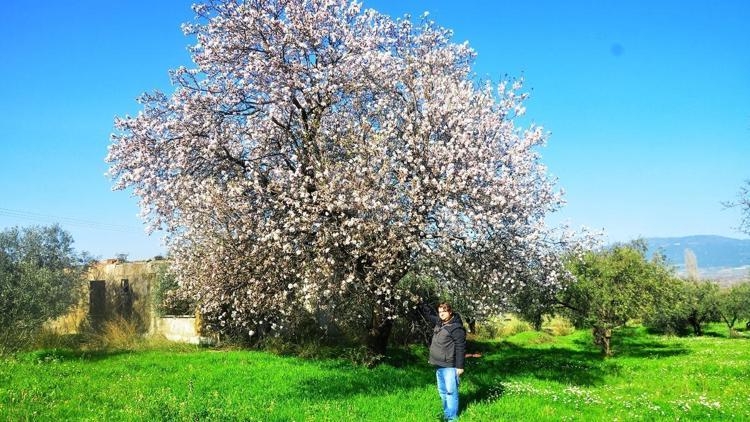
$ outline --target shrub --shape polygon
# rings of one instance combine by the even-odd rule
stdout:
[[[86,336],[82,334],[69,334],[61,333],[50,328],[44,327],[36,332],[30,344],[32,349],[77,349],[85,345],[86,340]]]
[[[512,336],[521,333],[534,330],[533,326],[528,322],[520,319],[514,316],[509,317],[511,318],[506,318],[505,323],[502,327],[499,334],[503,337]]]
[[[571,321],[561,316],[556,315],[554,316],[545,316],[543,326],[543,330],[544,332],[553,336],[566,336],[571,334],[575,331],[575,327]]]
[[[504,315],[491,317],[483,321],[477,323],[477,329],[476,338],[481,339],[490,340],[514,335],[520,333],[533,330],[533,327],[527,322],[520,319],[512,314],[506,314]]]
[[[360,346],[356,347],[343,349],[342,357],[357,366],[364,366],[370,368],[377,366],[383,359],[385,355],[374,353],[365,346]]]
[[[138,348],[142,339],[138,332],[138,328],[136,323],[120,317],[105,322],[100,333],[96,334],[92,337],[93,341],[93,346],[98,349],[111,350],[134,350]]]
[[[500,330],[502,326],[502,316],[495,316],[486,319],[477,323],[476,328],[476,338],[478,339],[491,340],[499,337]]]

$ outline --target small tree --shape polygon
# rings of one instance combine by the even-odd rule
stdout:
[[[23,345],[22,341],[41,327],[43,323],[68,311],[70,307],[78,302],[80,291],[80,284],[87,259],[84,255],[77,255],[72,247],[73,241],[72,237],[58,226],[54,225],[47,227],[12,228],[0,232],[0,341],[3,348],[17,348]]]
[[[607,250],[586,253],[581,260],[570,261],[571,272],[577,277],[577,282],[569,284],[559,296],[559,301],[565,308],[572,321],[578,326],[587,326],[592,328],[595,344],[601,347],[603,353],[607,356],[612,355],[611,344],[612,330],[622,326],[630,319],[645,317],[654,312],[656,302],[666,287],[665,283],[672,276],[661,260],[649,261],[645,259],[646,245],[644,241],[636,241],[627,245],[619,245]]]
[[[698,267],[697,258],[694,252],[691,249],[687,248],[684,251],[685,270],[687,274],[687,278],[694,281],[700,278]]]
[[[168,265],[160,266],[156,275],[154,289],[152,295],[155,310],[158,315],[182,315],[195,314],[196,303],[190,298],[180,294],[179,285],[175,276],[169,269]]]
[[[695,335],[703,335],[703,325],[708,322],[719,320],[718,306],[719,298],[719,288],[717,284],[709,281],[702,282],[698,281],[694,281],[685,283],[687,294],[686,299],[687,321],[692,328]]]
[[[736,332],[734,328],[735,323],[740,319],[750,315],[750,282],[745,282],[722,290],[718,296],[718,312],[721,318],[728,327],[730,336],[736,336]]]
[[[667,283],[669,288],[661,289],[662,293],[658,299],[653,313],[645,320],[648,326],[660,332],[672,334],[686,334],[690,329],[697,336],[703,335],[703,327],[707,322],[719,320],[717,308],[719,288],[716,283],[705,281],[673,279]]]

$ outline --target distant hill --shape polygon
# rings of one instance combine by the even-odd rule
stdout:
[[[683,237],[661,238],[646,238],[649,247],[647,255],[652,256],[654,252],[659,251],[665,255],[669,263],[676,266],[679,272],[684,271],[684,259],[685,249],[691,249],[696,256],[699,270],[702,278],[725,279],[738,279],[747,278],[750,273],[750,239],[737,239],[711,235],[696,235]]]

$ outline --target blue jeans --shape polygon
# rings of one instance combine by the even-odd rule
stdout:
[[[459,384],[459,378],[456,371],[456,368],[440,368],[436,369],[437,387],[442,401],[444,416],[448,421],[456,420],[458,414],[459,398],[458,390]]]

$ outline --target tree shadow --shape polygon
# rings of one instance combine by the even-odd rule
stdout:
[[[526,377],[578,386],[591,386],[603,383],[606,375],[619,373],[621,367],[615,362],[603,359],[597,350],[572,350],[562,347],[551,347],[539,348],[519,346],[508,342],[491,343],[485,342],[469,342],[468,349],[472,353],[482,353],[482,358],[467,358],[465,365],[466,372],[462,377],[461,401],[463,409],[472,403],[491,400],[502,396],[504,389],[501,381],[509,378]],[[435,384],[435,373],[426,362],[426,354],[421,350],[397,349],[390,351],[383,364],[373,369],[353,366],[344,360],[320,362],[321,367],[327,370],[327,374],[306,379],[298,384],[298,393],[305,398],[328,399],[345,399],[357,395],[381,395],[424,388]]]
[[[662,342],[650,335],[644,335],[646,331],[642,328],[638,327],[624,327],[617,330],[613,335],[611,344],[614,355],[613,357],[638,357],[661,358],[683,355],[691,352],[680,344]],[[587,336],[585,340],[577,340],[576,343],[585,347],[584,342],[588,340],[588,347],[592,347],[591,337]]]
[[[702,335],[703,336],[696,336],[698,337],[702,337],[721,338],[727,338],[729,337],[725,334],[720,333],[715,331],[704,331]]]
[[[62,348],[54,348],[50,349],[43,349],[30,352],[21,353],[17,355],[18,360],[24,362],[32,362],[41,364],[50,363],[57,363],[71,361],[87,361],[94,362],[104,360],[113,357],[126,354],[134,353],[133,351],[123,350],[82,350]]]
[[[470,382],[471,387],[462,394],[460,404],[461,412],[474,403],[493,401],[503,396],[506,388],[502,383],[509,378],[519,378],[530,377],[541,380],[576,386],[591,386],[603,384],[606,375],[620,373],[620,367],[617,363],[605,360],[597,350],[574,350],[558,347],[536,348],[519,346],[506,341],[494,344],[477,344],[479,350],[482,350],[483,357],[472,361],[467,361],[465,380]]]
[[[306,379],[298,385],[298,391],[301,396],[311,399],[335,399],[342,400],[360,394],[369,396],[390,394],[398,392],[424,388],[435,383],[435,374],[426,364],[397,367],[385,364],[372,369],[353,365],[345,361],[331,361],[327,362],[321,362],[320,366],[329,374]]]

